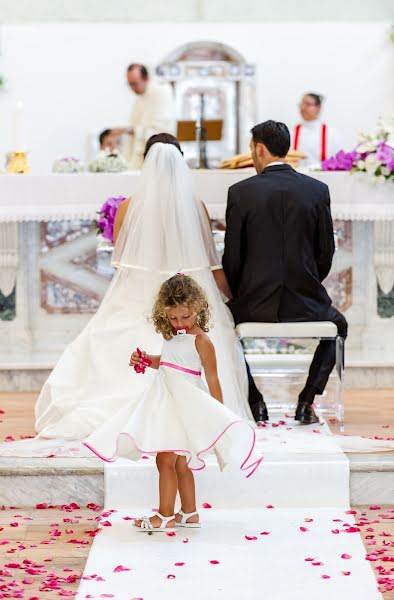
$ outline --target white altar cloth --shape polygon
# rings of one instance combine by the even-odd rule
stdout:
[[[37,221],[82,219],[94,219],[103,202],[110,196],[132,196],[136,189],[140,175],[139,170],[118,174],[92,174],[88,173],[76,174],[50,174],[0,175],[0,222]],[[329,185],[332,203],[332,214],[335,219],[370,221],[394,221],[394,184],[390,182],[379,184],[373,183],[365,173],[350,174],[346,172],[308,172],[309,175]],[[241,169],[237,170],[193,170],[196,192],[206,205],[212,218],[224,218],[229,186],[256,173],[252,169]]]

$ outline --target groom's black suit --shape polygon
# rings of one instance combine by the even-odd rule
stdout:
[[[243,322],[277,322],[330,320],[336,323],[340,334],[346,338],[347,324],[345,318],[331,304],[331,300],[321,282],[329,273],[335,248],[328,187],[323,183],[297,172],[288,164],[269,166],[255,176],[242,181],[229,188],[226,216],[226,232],[223,265],[233,296],[228,305],[237,324]],[[321,341],[312,362],[307,383],[313,385],[321,394],[335,362],[335,342]],[[261,398],[249,376],[251,406]]]

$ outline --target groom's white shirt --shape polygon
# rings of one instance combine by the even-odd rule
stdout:
[[[274,161],[270,163],[265,166],[264,169],[268,167],[276,165],[280,165],[285,164],[284,161]]]

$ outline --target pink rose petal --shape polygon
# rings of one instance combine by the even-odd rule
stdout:
[[[166,532],[166,535],[170,537],[172,537],[176,536],[176,532],[172,532],[172,531],[170,532]]]
[[[183,566],[186,564],[183,562],[177,562],[173,564],[176,566]]]
[[[344,576],[348,576],[352,573],[349,571],[342,571],[342,573]]]
[[[308,557],[304,559],[304,561],[311,562],[315,560],[315,558]]]
[[[186,538],[182,540],[182,543],[187,543],[190,541],[188,540],[190,539]]]
[[[320,576],[322,577],[320,578],[325,579],[330,579],[330,576],[325,574],[324,574]]]
[[[339,534],[340,532],[340,530],[338,529],[334,529],[330,531],[334,534]]]
[[[117,573],[126,571],[130,571],[132,569],[122,566],[123,565],[119,565],[112,571],[115,573]]]
[[[272,505],[266,505],[267,510],[268,509],[271,509],[276,508]]]
[[[220,562],[216,560],[210,560],[210,562],[209,560],[210,564],[215,565],[220,564]]]
[[[300,527],[299,528],[301,532],[305,532],[309,531],[308,528],[302,526]]]
[[[341,558],[344,559],[350,559],[353,557],[349,554],[345,553],[341,555]]]
[[[202,507],[205,509],[209,509],[213,507],[208,503],[206,502],[202,504]]]

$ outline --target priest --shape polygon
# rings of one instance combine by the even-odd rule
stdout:
[[[152,135],[164,132],[169,133],[175,133],[175,105],[171,88],[168,84],[160,84],[151,81],[147,68],[143,64],[132,63],[127,69],[127,78],[128,84],[135,96],[128,127],[114,129],[115,133],[128,135],[123,152],[129,161],[130,169],[141,169],[143,161],[143,154],[146,142]]]
[[[305,157],[300,162],[299,167],[313,168],[320,167],[322,161],[330,157],[343,148],[341,138],[336,130],[321,119],[321,111],[323,100],[323,96],[311,92],[305,94],[302,98],[299,108],[302,121],[295,126],[292,137],[292,148],[303,153]]]

